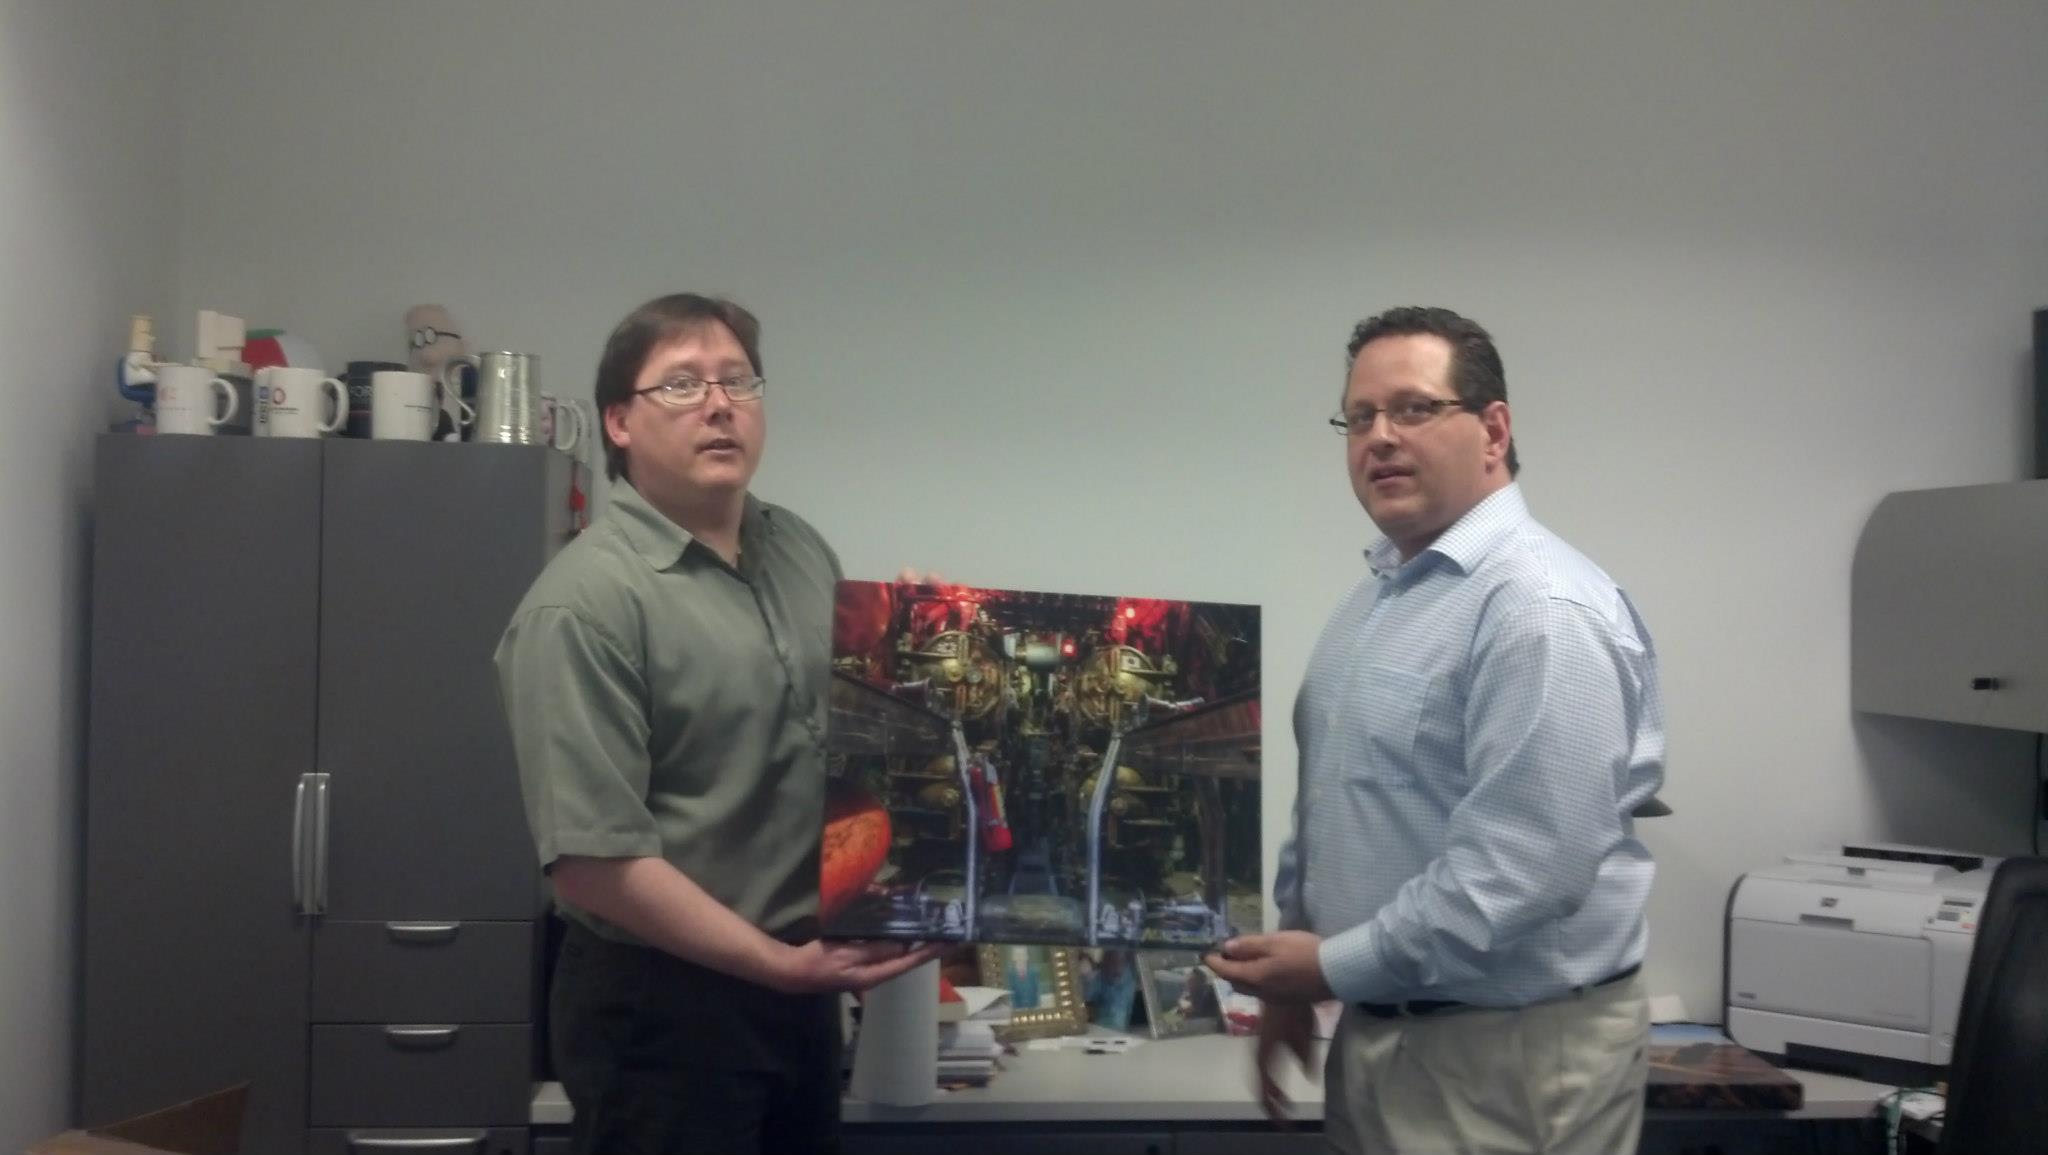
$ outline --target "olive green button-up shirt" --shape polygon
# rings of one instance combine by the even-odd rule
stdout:
[[[747,497],[738,567],[731,566],[620,481],[604,516],[554,558],[530,589],[500,641],[496,662],[529,821],[543,867],[563,856],[664,858],[719,900],[770,934],[800,938],[811,932],[817,909],[834,587],[841,573],[837,557],[813,528],[787,510]],[[607,938],[633,943],[632,934],[557,899],[562,912]]]

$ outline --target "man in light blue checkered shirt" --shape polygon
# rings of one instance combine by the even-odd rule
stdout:
[[[1210,959],[1218,975],[1266,999],[1258,1061],[1263,1096],[1275,1117],[1287,1107],[1272,1075],[1284,1049],[1307,1061],[1311,1001],[1335,997],[1347,1004],[1326,1064],[1326,1138],[1343,1152],[1633,1152],[1639,1142],[1649,1015],[1638,972],[1646,945],[1644,907],[1655,869],[1630,817],[1662,785],[1664,748],[1662,707],[1651,637],[1628,598],[1602,570],[1532,519],[1514,478],[1518,468],[1500,358],[1484,328],[1447,310],[1403,308],[1360,323],[1350,344],[1351,367],[1339,417],[1354,492],[1384,537],[1366,553],[1370,572],[1336,609],[1313,654],[1294,713],[1301,764],[1293,837],[1282,852],[1276,888],[1282,931],[1236,938]]]

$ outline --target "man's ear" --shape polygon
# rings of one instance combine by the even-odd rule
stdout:
[[[1512,420],[1508,405],[1503,401],[1496,401],[1489,404],[1480,414],[1487,433],[1489,453],[1495,455],[1504,465],[1512,440]]]
[[[629,448],[630,437],[625,424],[626,405],[615,403],[606,407],[602,415],[605,434],[611,442],[623,449]]]

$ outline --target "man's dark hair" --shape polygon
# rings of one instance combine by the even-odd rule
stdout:
[[[1347,348],[1347,370],[1362,348],[1373,340],[1392,336],[1433,335],[1446,341],[1452,350],[1451,382],[1459,399],[1476,412],[1494,401],[1507,402],[1504,367],[1490,334],[1478,323],[1442,307],[1403,306],[1392,309],[1356,324]],[[1515,446],[1511,438],[1505,458],[1511,477],[1518,475],[1519,463]]]
[[[639,306],[616,326],[606,343],[598,368],[592,397],[601,421],[611,407],[632,402],[637,381],[649,355],[659,346],[707,323],[718,323],[730,330],[745,352],[755,374],[763,373],[759,344],[760,323],[748,310],[731,300],[688,293],[679,293],[660,297]],[[607,428],[604,439],[608,478],[615,480],[627,473],[627,450],[613,443]]]

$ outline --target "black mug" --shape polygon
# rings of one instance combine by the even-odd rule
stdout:
[[[216,428],[216,434],[248,436],[252,433],[256,404],[256,399],[252,377],[229,372],[223,372],[218,375],[231,386],[236,395],[237,402],[233,416]]]

